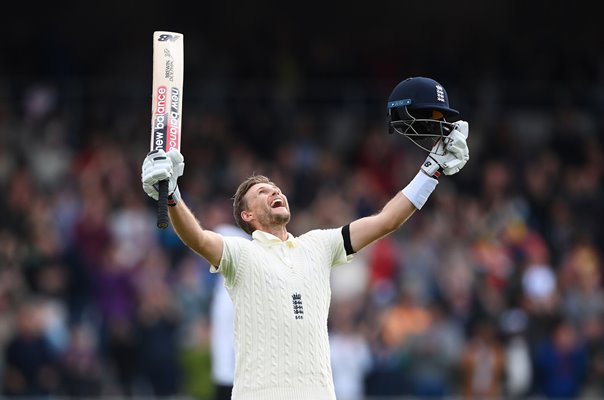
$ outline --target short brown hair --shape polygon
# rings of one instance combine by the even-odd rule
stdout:
[[[251,187],[260,183],[275,184],[270,179],[262,175],[252,175],[245,179],[239,186],[233,198],[233,213],[237,225],[247,233],[250,234],[255,230],[250,224],[242,219],[241,214],[247,207],[247,204],[244,197]]]

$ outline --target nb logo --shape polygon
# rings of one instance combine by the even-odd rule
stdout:
[[[173,42],[178,40],[180,37],[180,35],[162,34],[161,34],[158,39],[158,41],[162,42],[169,41]]]

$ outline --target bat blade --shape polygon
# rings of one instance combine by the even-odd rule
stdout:
[[[162,149],[166,152],[174,148],[180,150],[181,140],[182,101],[184,70],[184,35],[180,33],[167,31],[154,31],[153,36],[153,66],[152,99],[151,134],[150,151]],[[167,209],[168,191],[168,181],[159,181],[159,191],[157,225],[159,229],[165,229],[168,225],[168,213]]]

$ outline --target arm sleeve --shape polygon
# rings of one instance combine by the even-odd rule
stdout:
[[[349,256],[355,253],[354,249],[352,247],[350,233],[350,224],[346,224],[348,225],[343,226],[341,231],[344,244],[345,252],[346,250],[346,255]]]
[[[238,269],[239,269],[242,263],[239,262],[245,250],[245,246],[248,241],[238,237],[231,237],[225,236],[224,239],[223,251],[220,263],[217,267],[212,265],[209,272],[214,273],[220,272],[224,277],[226,286],[231,287],[235,284],[239,273]]]
[[[332,267],[347,263],[352,259],[353,255],[351,254],[347,254],[345,247],[343,233],[343,228],[336,228],[332,229],[322,229],[311,231],[311,235],[314,239],[316,248],[321,248],[325,258],[325,261]]]

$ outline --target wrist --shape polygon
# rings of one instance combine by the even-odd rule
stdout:
[[[434,178],[438,178],[442,174],[443,170],[441,166],[439,164],[434,158],[429,155],[422,165],[421,167],[421,171],[422,171],[428,176]]]
[[[168,196],[168,206],[173,207],[179,202],[182,200],[180,193],[178,186],[177,186],[174,192]]]
[[[403,195],[408,198],[411,203],[419,210],[423,207],[431,193],[436,187],[439,181],[433,177],[428,175],[426,171],[420,170],[407,186],[402,191]]]

